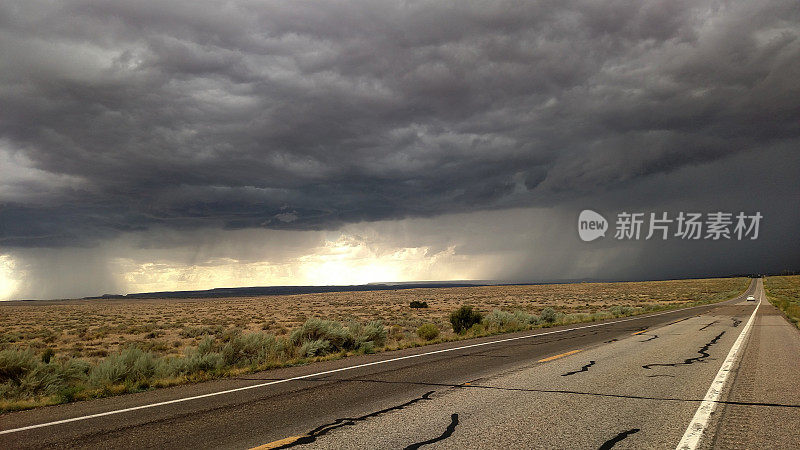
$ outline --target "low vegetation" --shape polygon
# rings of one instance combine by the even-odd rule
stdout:
[[[422,339],[426,341],[430,341],[436,339],[440,334],[440,330],[436,325],[431,323],[427,323],[420,326],[417,330],[417,336]]]
[[[794,275],[790,276],[781,276],[767,277],[764,283],[765,291],[770,302],[784,312],[790,321],[800,328],[800,275]]]
[[[320,360],[529,329],[593,321],[722,300],[736,296],[747,287],[747,278],[637,283],[604,283],[569,285],[481,287],[410,290],[383,293],[383,303],[372,303],[373,293],[343,295],[339,293],[282,298],[291,313],[260,313],[262,304],[276,302],[275,297],[225,300],[205,300],[124,301],[125,311],[118,309],[119,301],[10,302],[0,306],[0,411],[99,397],[221,377]],[[408,295],[425,296],[428,308],[409,310]],[[541,298],[520,298],[522,292],[538,292]],[[372,306],[369,314],[352,314],[366,305]],[[231,302],[238,307],[229,316]],[[131,316],[130,310],[141,313],[140,317]],[[568,286],[574,298],[566,296]],[[329,320],[316,314],[343,320]]]
[[[31,349],[8,349],[0,351],[0,408],[11,409],[36,401],[49,404],[126,392],[134,392],[154,387],[215,378],[232,374],[306,362],[311,358],[331,355],[344,356],[349,354],[370,353],[386,344],[387,332],[380,322],[342,324],[337,322],[317,319],[310,319],[286,338],[264,333],[227,333],[218,337],[206,336],[196,348],[189,349],[182,357],[164,357],[137,347],[130,347],[92,364],[80,359],[67,357],[51,358],[38,357]]]
[[[455,311],[450,315],[450,322],[455,333],[461,334],[482,321],[482,314],[474,310],[472,306],[468,305],[464,305]]]

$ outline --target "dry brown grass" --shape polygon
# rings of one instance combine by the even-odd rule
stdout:
[[[463,304],[471,304],[484,313],[498,308],[506,311],[521,310],[536,314],[548,305],[563,313],[590,313],[616,306],[655,306],[719,300],[730,297],[744,290],[749,280],[742,278],[706,279],[623,283],[593,283],[414,289],[386,291],[348,292],[212,299],[117,299],[17,302],[0,302],[0,348],[31,348],[40,353],[51,347],[57,356],[71,356],[96,361],[133,345],[158,355],[181,355],[187,347],[195,347],[206,334],[223,334],[227,330],[264,331],[280,336],[299,326],[308,318],[321,318],[343,322],[381,320],[390,331],[390,341],[416,340],[416,328],[425,323],[435,323],[441,330],[449,330],[448,314]],[[425,309],[411,309],[408,304],[413,300],[426,301],[430,307]]]
[[[772,303],[784,312],[789,320],[800,328],[800,275],[793,275],[791,276],[779,276],[767,277],[764,283],[765,289],[769,299]]]

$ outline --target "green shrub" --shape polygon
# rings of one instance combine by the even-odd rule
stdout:
[[[464,305],[455,311],[450,316],[450,321],[454,331],[459,334],[469,329],[474,325],[480,323],[483,317],[481,313],[473,310],[472,306],[468,305]]]
[[[243,331],[239,328],[233,328],[226,329],[221,332],[216,334],[216,337],[223,342],[229,342],[241,336]]]
[[[209,336],[203,339],[198,346],[197,350],[199,354],[203,355],[211,353],[214,349],[216,343],[214,338]]]
[[[415,300],[410,302],[410,307],[415,309],[422,308],[428,308],[428,305],[426,301],[419,301]]]
[[[332,349],[337,350],[352,346],[354,339],[347,329],[337,322],[313,318],[305,321],[303,325],[290,334],[290,340],[296,345],[301,345],[305,342],[322,340],[328,341]]]
[[[427,323],[422,325],[418,328],[416,332],[419,337],[424,340],[429,341],[435,339],[439,336],[440,332],[439,328],[435,324],[431,323]]]
[[[540,316],[542,321],[547,322],[545,323],[551,324],[557,321],[558,317],[558,313],[554,309],[550,307],[545,307],[541,312]]]
[[[214,372],[223,368],[224,364],[224,360],[221,354],[214,352],[206,353],[202,353],[196,351],[189,351],[186,356],[167,360],[161,372],[166,376],[175,376]]]
[[[88,365],[84,361],[76,359],[68,360],[63,362],[51,360],[46,364],[37,359],[31,350],[7,349],[0,352],[0,397],[9,399],[53,394],[66,387],[85,378]]]
[[[561,316],[559,322],[562,324],[572,324],[586,322],[591,321],[591,315],[586,313],[576,313],[572,314],[568,314]]]
[[[518,310],[513,313],[517,321],[524,324],[535,325],[539,324],[541,320],[539,316],[532,314],[527,313],[524,311]]]
[[[221,351],[225,364],[234,366],[263,364],[277,356],[279,347],[276,337],[273,335],[265,333],[249,333],[247,334],[238,334],[230,339],[223,347]]]
[[[507,327],[510,323],[517,323],[515,316],[511,313],[497,309],[494,309],[491,313],[487,315],[483,318],[483,322],[488,326],[494,326],[499,328],[503,328]]]
[[[55,354],[55,352],[52,348],[48,348],[42,353],[41,360],[45,364],[49,363],[52,358]]]
[[[64,386],[67,380],[57,364],[40,364],[29,372],[20,380],[19,388],[19,394],[38,395],[43,395],[54,394]]]
[[[539,316],[529,314],[524,311],[518,310],[512,313],[496,309],[486,316],[485,316],[482,322],[485,327],[499,331],[515,331],[527,328],[528,326],[538,324],[540,320]]]
[[[300,348],[300,352],[301,356],[307,357],[311,357],[320,355],[324,355],[328,350],[330,346],[330,342],[322,339],[316,339],[318,340],[304,341]]]
[[[151,378],[156,374],[157,362],[157,358],[152,354],[135,347],[123,349],[120,353],[111,355],[92,368],[89,374],[89,383],[96,387],[104,387],[119,384],[133,385],[148,381]]]
[[[603,311],[600,311],[596,312],[591,315],[591,319],[592,321],[596,321],[608,319],[614,317],[608,312]]]
[[[300,354],[304,356],[317,356],[331,352],[357,350],[366,351],[364,350],[374,351],[374,347],[385,345],[388,333],[380,321],[373,321],[363,325],[352,321],[346,328],[339,322],[317,319],[308,319],[300,328],[292,332],[289,339],[293,345],[300,347]],[[323,347],[322,342],[328,343]]]
[[[590,322],[595,320],[592,314],[586,313],[578,313],[573,315],[578,318],[578,322]]]
[[[366,354],[370,354],[375,352],[375,346],[372,341],[368,341],[363,343],[358,347],[358,351],[363,353]]]
[[[628,306],[621,306],[617,305],[612,307],[609,309],[612,315],[617,317],[622,316],[630,316],[636,312],[636,308]]]
[[[477,337],[483,336],[487,331],[488,331],[486,326],[481,322],[477,322],[479,323],[476,323],[468,329],[467,328],[466,332],[471,333],[472,336]]]
[[[354,340],[354,348],[358,349],[363,347],[370,346],[374,349],[375,346],[381,346],[385,344],[387,337],[387,332],[381,321],[371,321],[365,325],[355,322],[351,322],[348,326],[348,330]]]
[[[37,360],[32,350],[7,349],[0,351],[0,383],[11,382],[18,385],[26,374],[38,367],[40,363]]]

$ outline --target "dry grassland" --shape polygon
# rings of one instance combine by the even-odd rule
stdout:
[[[0,303],[0,350],[10,348],[30,348],[39,353],[51,348],[58,355],[95,361],[128,347],[135,346],[158,355],[182,355],[188,347],[196,347],[205,336],[218,336],[230,331],[265,332],[279,336],[286,335],[310,318],[320,318],[342,322],[380,320],[389,330],[389,343],[418,340],[415,329],[424,323],[435,323],[446,337],[453,334],[447,316],[462,304],[468,304],[485,313],[497,309],[508,311],[521,310],[535,315],[548,306],[563,314],[594,313],[616,306],[659,308],[665,305],[677,306],[688,303],[714,301],[732,297],[746,288],[748,280],[743,278],[706,279],[619,283],[594,283],[438,288],[382,291],[321,293],[315,294],[207,299],[122,299],[9,302]],[[424,301],[430,306],[425,309],[411,309],[408,304],[413,300]]]

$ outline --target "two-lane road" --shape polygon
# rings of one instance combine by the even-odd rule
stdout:
[[[716,411],[705,420],[702,445],[731,446],[719,435],[740,433],[737,441],[757,446],[793,445],[791,431],[800,418],[800,397],[795,389],[777,396],[756,386],[795,375],[782,383],[796,382],[800,337],[764,300],[755,316],[756,302],[745,301],[746,295],[764,296],[760,279],[741,297],[724,303],[585,325],[577,325],[425,347],[265,372],[237,378],[2,415],[0,421],[0,448],[68,446],[115,448],[247,448],[251,447],[384,448],[495,448],[499,447],[586,448],[674,448],[681,441],[736,341],[741,347],[720,397],[713,402]],[[765,364],[760,357],[776,345],[783,363]],[[758,433],[734,425],[743,419],[759,423]],[[775,430],[762,433],[764,425]]]

